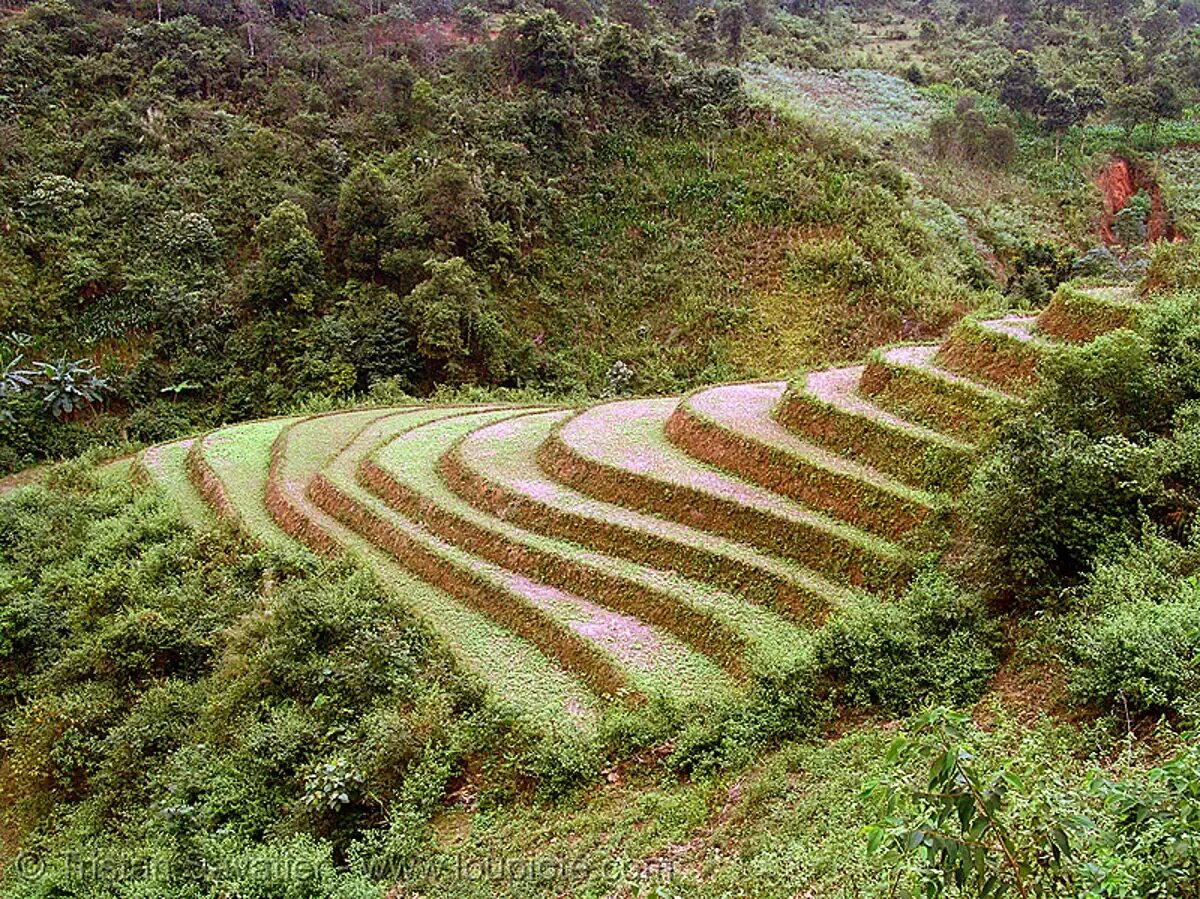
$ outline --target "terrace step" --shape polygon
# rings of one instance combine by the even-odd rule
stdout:
[[[785,382],[754,382],[705,388],[682,399],[666,423],[667,438],[694,458],[725,470],[859,527],[894,539],[901,536],[926,517],[940,501],[934,495],[910,487],[878,471],[838,455],[805,440],[780,425],[771,415],[786,390]]]
[[[333,556],[344,549],[329,528],[322,526],[332,520],[311,505],[305,492],[309,480],[364,428],[383,417],[403,416],[406,422],[436,419],[442,411],[435,410],[418,417],[417,412],[422,410],[370,409],[366,410],[319,414],[297,421],[281,431],[271,446],[269,476],[264,493],[265,505],[276,524],[291,537],[320,555]]]
[[[1035,334],[1036,316],[1015,314],[989,320],[967,317],[957,324],[936,355],[937,363],[944,368],[971,379],[984,382],[1012,394],[1027,394],[1036,383],[1036,366],[1051,345]]]
[[[187,455],[197,438],[187,438],[167,443],[148,447],[139,454],[134,471],[134,476],[147,483],[154,484],[174,501],[184,521],[191,527],[198,530],[206,530],[218,523],[211,509],[189,478],[186,462]]]
[[[809,372],[791,384],[775,409],[775,418],[783,427],[834,452],[890,475],[904,483],[925,491],[957,491],[966,482],[974,452],[973,445],[929,428],[906,420],[882,408],[859,393],[858,388],[866,367],[861,365]]]
[[[906,576],[908,557],[898,546],[759,486],[734,477],[695,460],[666,439],[665,426],[678,401],[674,399],[645,399],[611,402],[586,409],[563,423],[544,443],[538,459],[547,472],[569,486],[604,500],[659,515],[782,555],[826,575],[872,589],[886,590]]]
[[[477,509],[451,490],[440,478],[440,461],[447,447],[454,444],[492,416],[465,416],[423,426],[403,433],[358,464],[358,481],[407,518],[419,521],[438,537],[508,570],[582,596],[669,633],[717,663],[734,677],[745,678],[754,666],[774,671],[795,665],[809,647],[803,631],[773,613],[710,586],[680,576],[529,531]]]
[[[850,594],[808,570],[748,546],[679,523],[599,500],[552,480],[538,467],[538,449],[557,426],[574,414],[565,410],[521,416],[478,428],[461,439],[442,458],[441,471],[451,489],[474,506],[521,527],[692,578],[707,581],[798,621],[818,620],[826,609],[841,606]]]
[[[1145,306],[1132,288],[1121,286],[1099,286],[1080,288],[1063,285],[1057,289],[1050,302],[1037,318],[1038,331],[1055,339],[1071,343],[1086,343],[1105,333],[1122,328],[1132,327]]]
[[[368,565],[391,596],[435,633],[463,670],[476,677],[497,702],[512,709],[517,716],[542,730],[591,729],[601,713],[595,696],[579,678],[560,668],[530,643],[446,593],[417,578],[387,554],[314,504],[306,493],[306,484],[347,445],[367,431],[367,442],[384,438],[394,428],[412,426],[453,414],[453,410],[414,408],[306,418],[282,430],[272,448],[271,482],[267,497],[275,497],[270,508],[280,527],[309,544],[316,552],[328,552],[332,544]]]
[[[378,444],[377,433],[371,425],[309,481],[308,497],[324,511],[390,554],[413,573],[528,641],[562,667],[582,678],[597,695],[639,702],[650,696],[658,696],[681,708],[727,699],[739,691],[736,683],[709,660],[693,652],[675,638],[638,620],[546,583],[506,569],[440,538],[423,524],[401,514],[357,482],[356,472],[360,459]],[[477,423],[516,414],[514,410],[469,413]],[[394,434],[409,430],[401,425]]]
[[[189,449],[185,460],[189,478],[218,518],[264,546],[287,551],[294,549],[296,544],[273,520],[266,508],[265,497],[270,468],[271,448],[279,433],[298,418],[278,418],[249,422],[220,429],[197,439]]]
[[[974,442],[993,430],[997,423],[1023,403],[1021,399],[943,368],[936,361],[941,345],[908,345],[876,350],[870,355],[858,390],[882,408],[903,418],[965,441]]]

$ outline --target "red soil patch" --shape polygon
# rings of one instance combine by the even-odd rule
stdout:
[[[1115,158],[1097,174],[1095,182],[1102,194],[1104,211],[1099,230],[1101,237],[1106,244],[1119,244],[1113,229],[1114,218],[1140,190],[1144,190],[1151,196],[1151,210],[1147,225],[1147,238],[1150,242],[1161,240],[1175,240],[1177,236],[1162,196],[1161,189],[1149,174],[1128,160],[1121,158]]]

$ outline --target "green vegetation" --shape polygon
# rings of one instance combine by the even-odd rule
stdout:
[[[482,3],[166,0],[150,5],[0,1],[0,897],[388,899],[399,896],[803,896],[1109,899],[1200,897],[1200,704],[1200,264],[1196,244],[1200,7],[1192,0],[758,2]]]

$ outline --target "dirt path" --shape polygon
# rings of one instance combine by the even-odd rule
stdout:
[[[46,472],[46,466],[36,466],[12,474],[0,479],[0,496],[19,487],[25,486],[38,480]]]

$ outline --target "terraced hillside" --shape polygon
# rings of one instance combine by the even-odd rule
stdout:
[[[963,320],[942,344],[883,347],[859,365],[803,373],[792,381],[716,385],[685,397],[620,400],[580,409],[492,406],[381,408],[252,422],[144,451],[138,470],[177,498],[189,521],[201,526],[220,518],[266,546],[358,555],[500,701],[545,728],[591,728],[608,707],[657,701],[681,711],[718,704],[806,660],[814,628],[863,591],[887,597],[905,586],[917,556],[945,534],[980,440],[1001,415],[1020,406],[1035,382],[1037,361],[1056,341],[1082,341],[1131,321],[1140,308],[1133,295],[1113,288],[1063,289],[1041,315]]]

